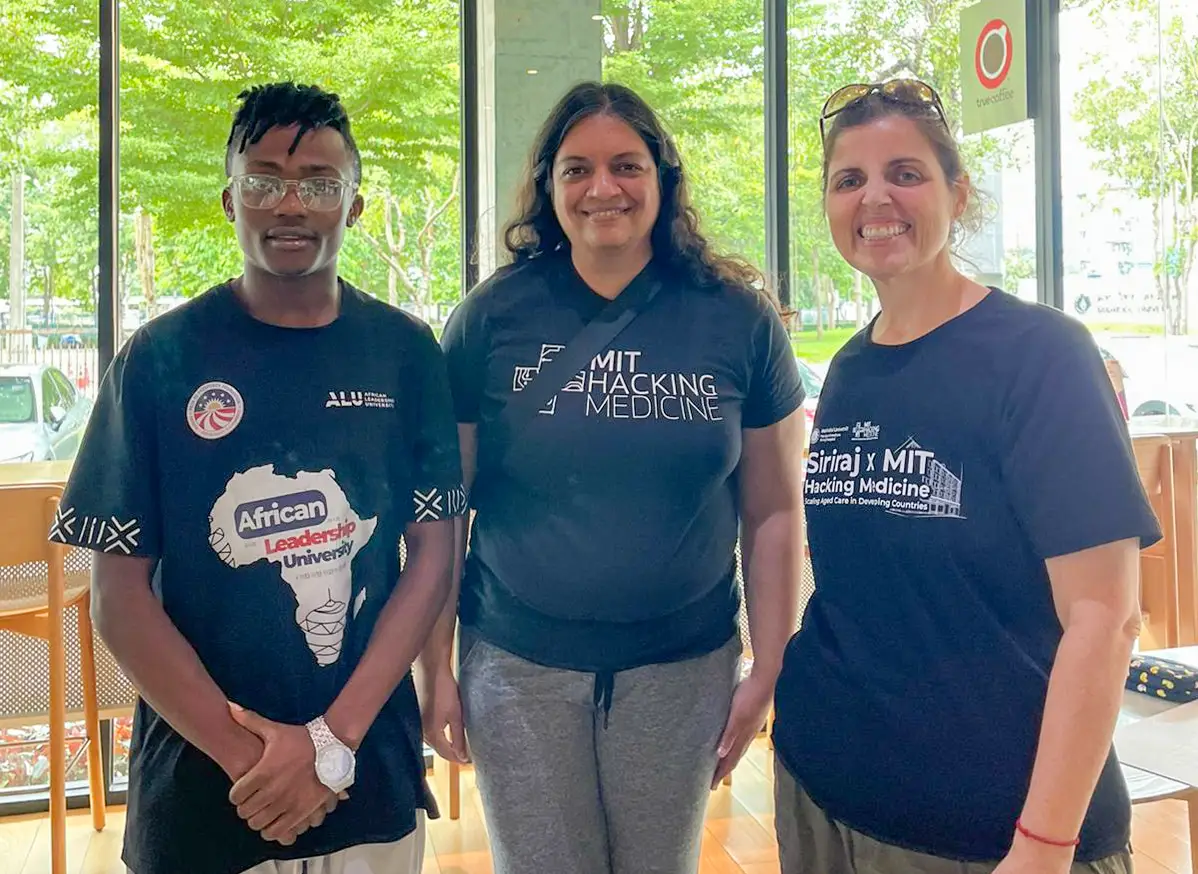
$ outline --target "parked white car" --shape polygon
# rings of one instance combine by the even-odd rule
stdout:
[[[1100,349],[1109,375],[1127,417],[1166,415],[1189,417],[1198,417],[1198,359],[1189,348],[1177,343],[1167,353],[1162,338],[1148,338],[1148,342],[1108,341],[1101,344]]]
[[[0,369],[0,463],[41,461],[73,458],[77,452],[92,408],[92,401],[80,392],[58,368],[48,365],[2,365]]]
[[[809,436],[814,425],[814,418],[824,380],[824,376],[809,363],[796,357],[796,361],[800,377],[806,396],[803,405],[805,416],[805,434]]]

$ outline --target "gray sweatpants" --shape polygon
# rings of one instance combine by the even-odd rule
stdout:
[[[633,669],[615,674],[609,713],[596,703],[596,675],[539,666],[478,639],[469,629],[462,629],[460,687],[466,730],[489,833],[495,874],[696,874],[702,830],[721,737],[738,675],[741,645],[735,637],[720,650],[696,659]]]

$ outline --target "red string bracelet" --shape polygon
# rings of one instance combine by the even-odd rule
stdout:
[[[1080,838],[1076,838],[1068,841],[1061,841],[1048,838],[1032,832],[1023,825],[1021,819],[1017,819],[1016,823],[1016,827],[1020,834],[1027,838],[1037,842],[1056,847],[1077,847],[1080,843]]]

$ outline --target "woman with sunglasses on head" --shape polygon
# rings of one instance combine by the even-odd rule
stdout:
[[[710,789],[736,764],[765,721],[786,642],[793,631],[802,551],[800,493],[803,389],[784,325],[754,268],[716,254],[700,232],[675,144],[648,106],[626,87],[588,83],[573,87],[554,108],[535,139],[516,218],[504,236],[513,261],[472,291],[453,314],[443,333],[474,520],[461,583],[460,698],[450,665],[455,601],[426,649],[425,726],[427,739],[447,758],[464,756],[463,716],[498,874],[694,874]],[[754,665],[739,687],[738,593],[735,552],[739,528]]]
[[[1010,873],[1129,872],[1129,800],[1111,742],[1138,622],[1138,551],[1161,536],[1137,476],[1129,436],[1095,344],[1084,326],[1059,312],[975,283],[954,266],[950,248],[975,199],[939,99],[929,85],[902,79],[875,86],[851,86],[832,95],[823,112],[825,210],[834,242],[846,260],[875,284],[882,312],[833,359],[820,400],[806,472],[805,507],[817,588],[786,654],[776,700],[776,823],[784,874]]]

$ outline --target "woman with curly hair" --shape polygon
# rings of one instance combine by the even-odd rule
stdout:
[[[497,874],[684,874],[696,871],[708,792],[732,769],[764,721],[795,614],[801,550],[800,487],[803,391],[784,325],[759,273],[741,260],[718,256],[701,233],[675,144],[644,100],[620,85],[583,83],[562,97],[536,136],[515,219],[504,234],[513,261],[471,291],[449,320],[444,336],[474,522],[456,596],[425,650],[423,693],[426,738],[446,758],[466,759],[465,728],[484,807]],[[736,543],[739,534],[754,660],[741,681]],[[450,665],[456,609],[461,622],[458,682]]]

